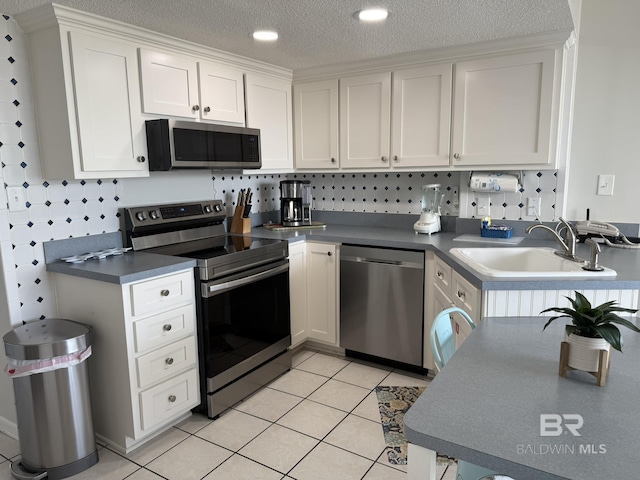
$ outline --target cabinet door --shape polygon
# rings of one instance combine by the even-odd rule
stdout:
[[[257,128],[261,130],[260,141],[261,141],[262,169],[293,169],[291,84],[285,81],[250,74],[246,74],[246,104],[247,126],[251,128]]]
[[[140,60],[143,107],[144,113],[176,116],[190,118],[197,118],[200,107],[198,99],[197,80],[197,70],[196,61],[188,58],[174,56],[158,52],[140,49]]]
[[[393,72],[392,145],[392,167],[448,166],[450,136],[452,64],[447,64]]]
[[[344,168],[375,167],[389,167],[390,117],[391,73],[381,73],[340,79],[340,165]]]
[[[76,32],[69,32],[80,152],[80,171],[75,172],[76,178],[91,178],[121,176],[148,176],[148,165],[145,161],[146,151],[146,144],[144,132],[144,122],[141,116],[136,52],[134,47],[98,37],[89,36]]]
[[[204,120],[238,123],[244,125],[245,121],[244,82],[243,72],[237,69],[218,64],[207,62],[198,62],[198,75],[200,92],[200,117]]]
[[[454,269],[452,272],[452,296],[455,306],[461,308],[467,312],[474,322],[479,322],[481,317],[481,304],[480,291],[472,285],[458,273]]]
[[[338,80],[329,80],[325,81],[294,85],[295,157],[295,168],[335,168],[339,167],[338,156]]]
[[[554,115],[554,90],[556,50],[550,50],[457,63],[455,69],[454,104],[452,142],[452,166],[497,165],[533,165],[548,166],[556,160],[553,150],[552,131],[555,126]]]
[[[309,325],[309,338],[336,345],[337,341],[337,295],[338,271],[337,246],[333,244],[307,243],[307,310]]]
[[[291,326],[292,348],[307,339],[308,331],[306,277],[307,273],[306,264],[306,247],[305,242],[299,242],[289,246],[289,267],[290,289],[290,304]]]

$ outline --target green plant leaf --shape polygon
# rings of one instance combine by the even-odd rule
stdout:
[[[640,333],[640,328],[639,328],[629,320],[625,319],[614,314],[610,314],[607,320],[608,323],[613,323],[621,325],[626,327],[633,331]]]
[[[594,328],[601,337],[608,342],[611,346],[617,350],[622,352],[621,338],[621,334],[618,328],[614,325],[608,324],[600,325]]]

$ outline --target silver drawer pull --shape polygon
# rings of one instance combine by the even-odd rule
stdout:
[[[162,326],[163,330],[163,331],[167,332],[171,330],[172,329],[172,325],[170,324],[166,324]]]
[[[465,298],[465,292],[463,291],[458,290],[457,293],[458,298],[463,299]]]
[[[171,357],[167,358],[166,357],[165,363],[168,365],[172,365],[174,363],[174,359]]]
[[[172,403],[174,403],[177,399],[178,398],[174,395],[170,395],[168,398],[168,401]]]
[[[170,295],[170,290],[166,289],[162,289],[160,293],[161,296],[166,297]]]

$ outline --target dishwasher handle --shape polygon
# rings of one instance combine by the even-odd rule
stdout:
[[[402,267],[409,268],[423,268],[423,265],[417,263],[374,258],[367,257],[353,256],[349,256],[341,255],[340,261],[345,262],[353,262],[360,263],[379,264]]]

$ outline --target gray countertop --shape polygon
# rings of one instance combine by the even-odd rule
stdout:
[[[524,278],[512,278],[500,280],[478,274],[447,252],[454,247],[510,247],[504,244],[460,241],[454,240],[460,233],[441,232],[430,235],[416,234],[411,228],[393,228],[340,225],[328,225],[323,229],[296,229],[285,231],[272,231],[262,227],[254,228],[251,233],[251,237],[283,239],[291,242],[301,240],[335,242],[404,249],[431,250],[436,252],[449,264],[476,287],[485,290],[556,290],[625,289],[640,289],[640,249],[636,250],[619,249],[603,246],[599,263],[616,271],[617,276],[606,278],[592,278],[558,277],[538,279]],[[517,246],[528,246],[547,247],[555,249],[559,245],[554,241],[525,237]],[[583,244],[578,244],[576,253],[584,258],[589,258],[589,247]]]
[[[88,260],[82,263],[73,264],[58,260],[47,264],[47,271],[83,277],[110,283],[124,284],[195,267],[196,261],[191,259],[141,252],[129,252],[122,255],[112,256],[99,260]]]
[[[638,433],[640,429],[640,411],[637,407],[637,400],[640,395],[640,335],[623,328],[624,353],[613,351],[609,375],[605,387],[597,387],[594,377],[584,372],[570,372],[566,379],[558,375],[559,352],[565,320],[558,320],[543,332],[542,328],[546,320],[540,317],[508,317],[484,319],[405,415],[405,434],[411,443],[456,457],[522,480],[571,479],[636,479],[640,470],[640,458],[637,453]],[[584,424],[579,430],[580,436],[574,436],[566,428],[561,436],[541,435],[540,414],[581,414]],[[572,418],[566,423],[576,423]]]
[[[439,255],[474,286],[483,290],[547,290],[640,289],[640,250],[624,250],[604,246],[600,259],[602,265],[614,269],[617,273],[616,277],[601,278],[586,278],[557,277],[540,279],[524,278],[512,278],[500,280],[478,274],[447,252],[454,247],[484,247],[507,246],[503,244],[467,242],[454,240],[460,233],[441,232],[430,235],[417,234],[410,228],[404,227],[390,228],[375,226],[357,226],[337,224],[329,224],[325,229],[296,229],[284,231],[272,231],[262,227],[254,228],[250,234],[254,238],[282,239],[291,242],[306,240],[354,244],[391,248],[433,251]],[[48,271],[88,277],[114,283],[125,283],[142,279],[195,265],[193,261],[183,258],[134,252],[125,253],[125,260],[110,258],[101,261],[91,260],[82,264],[68,264],[55,260],[63,256],[76,254],[116,245],[120,233],[116,233],[46,242],[45,249]],[[556,248],[557,244],[553,241],[526,237],[516,246],[534,246]],[[579,243],[577,253],[586,259],[589,255],[589,248]]]

